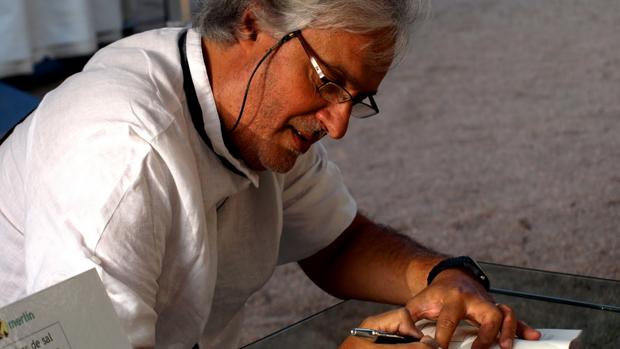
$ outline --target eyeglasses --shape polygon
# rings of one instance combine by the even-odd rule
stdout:
[[[321,82],[321,85],[317,86],[318,91],[322,98],[331,103],[341,103],[352,102],[351,116],[358,118],[367,118],[375,115],[379,113],[378,107],[373,97],[373,94],[360,94],[354,97],[342,86],[326,77],[316,58],[311,54],[309,46],[301,34],[300,30],[287,34],[299,38],[301,44]]]
[[[235,123],[229,132],[233,132],[239,124],[241,118],[243,113],[252,79],[260,66],[272,52],[294,37],[298,38],[322,84],[316,87],[321,97],[330,103],[343,103],[352,102],[351,116],[358,118],[367,118],[375,115],[379,113],[379,109],[373,97],[374,93],[362,93],[354,96],[350,93],[342,86],[326,77],[316,58],[310,53],[311,49],[308,44],[302,36],[300,29],[284,36],[270,48],[258,62],[251,74],[247,84],[239,114]]]

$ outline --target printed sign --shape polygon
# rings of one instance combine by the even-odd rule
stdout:
[[[130,345],[96,271],[92,269],[0,309],[0,349],[111,349],[131,349]]]

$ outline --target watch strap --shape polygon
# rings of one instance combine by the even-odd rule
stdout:
[[[460,256],[458,257],[452,257],[443,260],[433,267],[429,273],[427,279],[427,285],[430,285],[436,276],[441,272],[448,269],[460,269],[468,272],[483,285],[488,292],[490,288],[490,282],[488,277],[480,266],[475,260],[468,256]]]

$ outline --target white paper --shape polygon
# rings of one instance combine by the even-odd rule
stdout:
[[[0,309],[0,349],[132,349],[120,325],[119,321],[111,303],[95,270],[92,269]]]
[[[566,329],[538,329],[542,334],[540,340],[534,341],[519,339],[514,339],[513,349],[569,349],[571,342],[581,334],[582,330]],[[473,343],[477,336],[478,328],[466,323],[461,323],[457,328],[451,341],[448,349],[469,349]],[[426,335],[434,337],[436,328],[434,322],[425,320],[417,322],[416,326]],[[501,349],[497,343],[490,348],[493,349]]]

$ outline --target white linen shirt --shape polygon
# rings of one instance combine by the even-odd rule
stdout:
[[[180,29],[160,29],[128,37],[99,51],[83,69],[45,97],[39,107],[0,148],[0,307],[90,268],[96,268],[115,307],[133,347],[190,348],[199,341],[201,349],[237,347],[244,303],[271,275],[276,265],[306,258],[332,242],[353,220],[357,207],[343,183],[338,168],[328,160],[320,143],[298,159],[293,169],[285,174],[252,171],[230,154],[224,144],[218,116],[202,54],[200,36],[194,29],[187,32],[187,54],[194,87],[201,105],[206,132],[213,144],[213,150],[202,141],[192,123],[182,86],[183,78],[177,44]],[[236,175],[224,166],[214,151],[229,161],[246,176]]]

